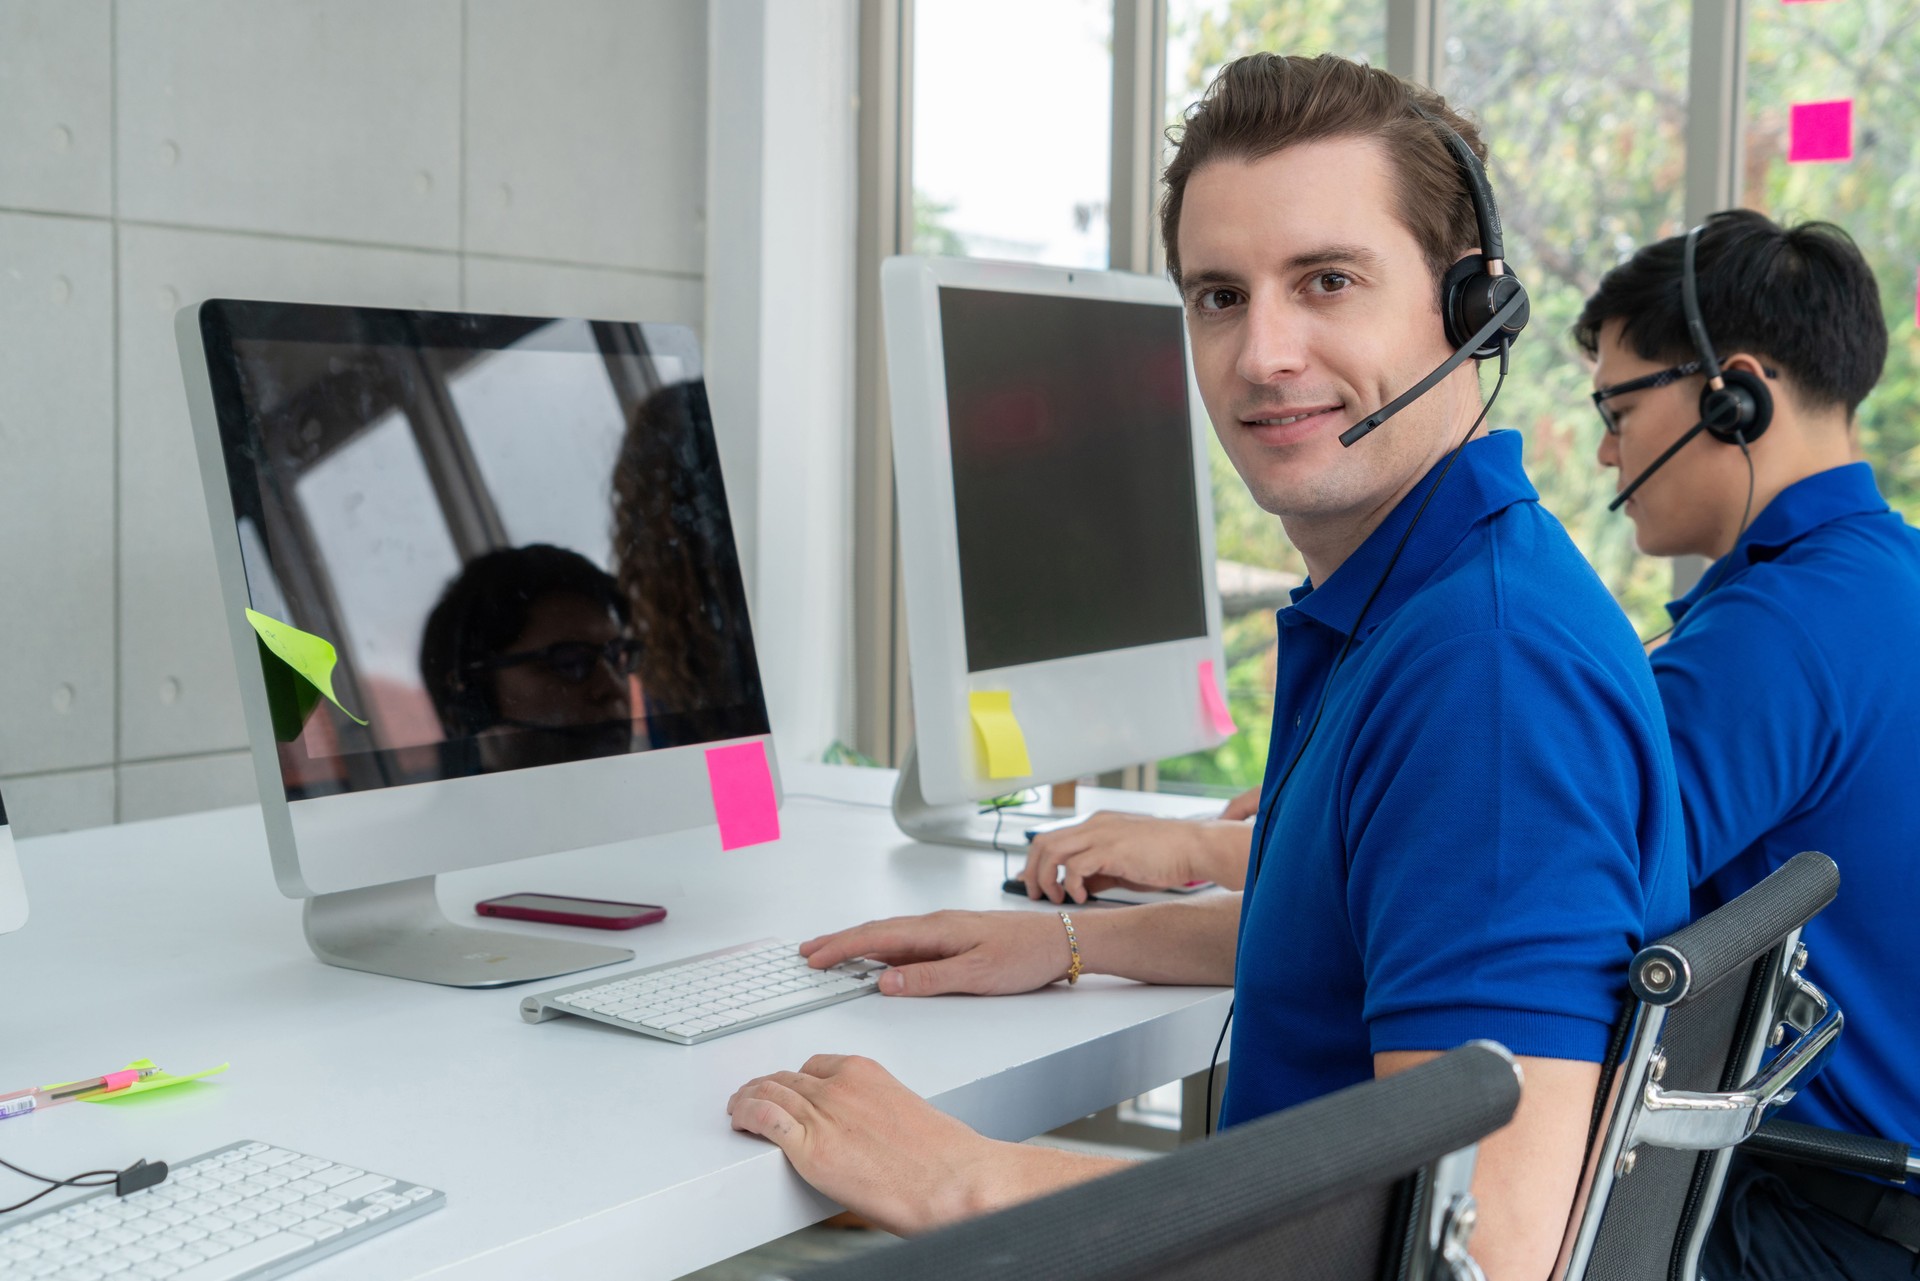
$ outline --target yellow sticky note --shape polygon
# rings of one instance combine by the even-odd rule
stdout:
[[[977,742],[985,759],[987,776],[992,779],[1014,778],[1029,775],[1032,769],[1023,732],[1011,706],[1010,691],[974,691],[969,694],[970,711]]]
[[[249,608],[244,614],[265,647],[304,680],[309,683],[351,719],[363,726],[369,723],[343,707],[333,690],[331,677],[337,662],[337,653],[333,645],[324,639],[302,631]]]
[[[140,1095],[180,1085],[223,1072],[230,1066],[226,1062],[214,1067],[183,1075],[174,1075],[161,1070],[133,1083],[124,1089],[80,1100],[93,1103],[115,1103]],[[125,1070],[149,1069],[156,1066],[151,1059],[141,1058],[128,1063]],[[49,1085],[41,1088],[50,1089],[57,1087]]]

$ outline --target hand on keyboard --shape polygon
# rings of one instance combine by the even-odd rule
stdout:
[[[816,969],[835,966],[852,957],[867,957],[893,967],[879,975],[879,990],[886,995],[926,996],[949,993],[992,995],[1020,993],[1040,989],[1066,976],[1072,959],[1065,930],[1054,913],[944,911],[925,916],[897,918],[873,922],[808,941],[799,950]]]

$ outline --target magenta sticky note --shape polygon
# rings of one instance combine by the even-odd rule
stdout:
[[[780,833],[778,812],[764,741],[758,741],[708,749],[705,753],[709,782],[720,832],[723,851],[778,840]]]
[[[1210,725],[1219,734],[1229,736],[1237,732],[1237,727],[1227,707],[1215,674],[1214,663],[1209,659],[1199,661],[1198,672],[1202,704]]]
[[[1792,104],[1790,116],[1790,139],[1788,159],[1791,163],[1823,162],[1849,160],[1853,155],[1852,99]]]

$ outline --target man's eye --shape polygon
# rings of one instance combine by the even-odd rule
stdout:
[[[1204,312],[1220,311],[1232,306],[1238,299],[1237,291],[1226,288],[1216,288],[1203,291],[1195,299],[1197,309]]]
[[[1351,278],[1342,272],[1331,271],[1321,273],[1315,278],[1315,282],[1320,292],[1327,293],[1341,292],[1351,285]]]

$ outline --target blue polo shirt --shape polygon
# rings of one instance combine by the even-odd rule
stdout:
[[[1697,911],[1708,911],[1743,892],[1802,849],[1826,852],[1841,868],[1840,896],[1806,929],[1810,979],[1836,1000],[1846,1015],[1846,1029],[1828,1066],[1784,1111],[1792,1120],[1920,1143],[1920,863],[1920,534],[1889,509],[1864,462],[1811,475],[1779,493],[1689,595],[1668,607],[1677,625],[1651,661],[1669,721],[1684,811]]]
[[[1312,722],[1335,657],[1431,483],[1424,480],[1324,584],[1303,586],[1280,614],[1274,726],[1255,849],[1264,850],[1257,880],[1242,906],[1232,1050],[1223,1124],[1239,1123],[1372,1077],[1375,1052],[1447,1050],[1476,1037],[1496,1038],[1518,1054],[1600,1062],[1626,990],[1626,966],[1639,945],[1685,923],[1686,863],[1667,732],[1650,668],[1624,615],[1524,475],[1519,435],[1500,432],[1469,442],[1426,508],[1331,685],[1320,727],[1276,802],[1271,793]]]

